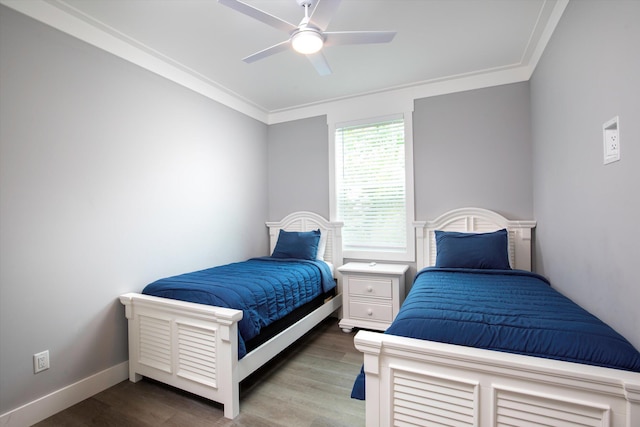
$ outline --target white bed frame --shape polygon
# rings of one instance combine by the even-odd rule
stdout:
[[[239,383],[343,305],[340,284],[336,296],[290,327],[238,360],[238,347],[237,324],[243,315],[243,311],[174,300],[133,293],[128,293],[120,296],[128,322],[129,356],[129,380],[135,383],[145,376],[223,404],[225,418],[235,418],[239,413]],[[289,215],[279,222],[268,222],[271,252],[275,246],[280,229],[288,231],[308,231],[320,228],[328,236],[324,258],[336,268],[342,265],[341,223],[328,221],[316,214],[309,212],[297,212]]]
[[[640,373],[612,369],[401,337],[360,330],[355,338],[356,348],[364,353],[364,367],[366,374],[366,426],[545,426],[560,427],[577,426],[640,427]],[[510,242],[510,261],[515,268],[529,270],[531,265],[531,230],[535,225],[535,221],[510,221],[494,212],[476,208],[465,208],[448,212],[435,220],[415,224],[418,247],[418,267],[434,265],[435,255],[434,230],[481,232],[507,228]]]

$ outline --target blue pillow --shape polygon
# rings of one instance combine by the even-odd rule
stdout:
[[[453,268],[496,269],[510,270],[508,251],[508,234],[506,228],[495,232],[485,233],[470,233],[435,231],[436,249],[436,267]]]
[[[277,242],[273,252],[272,256],[278,258],[294,258],[312,260],[316,259],[321,233],[319,229],[314,231],[304,232],[288,232],[284,230],[280,230]]]

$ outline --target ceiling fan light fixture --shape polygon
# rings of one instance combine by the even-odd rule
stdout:
[[[294,50],[299,53],[307,55],[316,53],[322,49],[324,41],[322,35],[318,32],[312,29],[302,29],[295,33],[291,38],[291,43]]]

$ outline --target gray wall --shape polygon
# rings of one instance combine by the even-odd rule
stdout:
[[[529,84],[525,82],[416,100],[413,120],[414,134],[414,163],[416,220],[430,220],[451,209],[469,206],[492,209],[511,219],[531,219],[533,214]]]
[[[416,220],[432,219],[450,209],[467,206],[483,207],[495,210],[512,219],[531,219],[533,214],[529,83],[525,82],[416,100],[413,117],[414,137],[414,163]],[[288,212],[299,209],[310,210],[329,216],[328,161],[328,132],[325,116],[273,125],[269,127],[269,206],[270,218],[277,219]]]
[[[640,349],[640,288],[637,269],[640,237],[638,214],[640,191],[640,2],[635,1],[574,1],[570,2],[531,80],[534,169],[534,210],[538,225],[536,235],[538,271],[550,277],[554,286],[616,329]],[[620,119],[621,161],[603,166],[602,124],[617,115]]]
[[[160,277],[267,253],[267,126],[113,56],[0,6],[0,414],[127,360],[125,314],[116,297],[121,293],[141,290],[145,284]],[[33,375],[32,354],[50,349],[51,369]]]
[[[315,212],[329,219],[329,196],[328,129],[326,115],[312,118],[293,121],[269,126],[268,134],[269,212],[269,220],[279,220],[291,212],[305,210]]]

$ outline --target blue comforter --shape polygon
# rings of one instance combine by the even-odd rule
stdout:
[[[395,320],[385,333],[453,344],[587,364],[611,368],[640,372],[640,354],[629,342],[607,325],[552,288],[544,277],[529,272],[517,270],[486,270],[426,268],[417,275],[412,288]],[[364,374],[361,373],[354,386],[352,397],[364,399]]]
[[[262,328],[287,315],[297,308],[311,301],[318,296],[333,289],[335,285],[329,266],[325,262],[294,259],[263,257],[216,267],[162,279],[148,285],[142,290],[143,294],[234,309],[243,310],[243,318],[238,324],[239,343],[238,348],[238,357],[242,358],[246,353],[245,343],[259,334]]]

